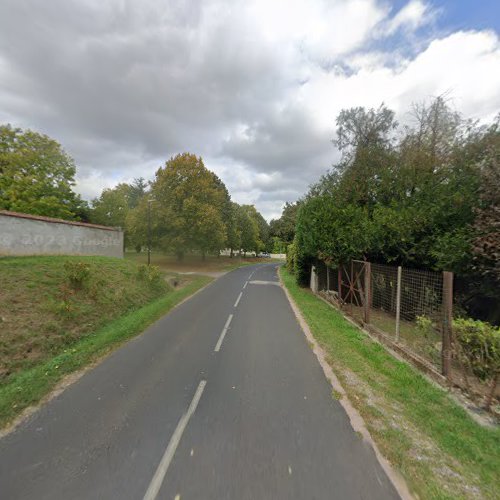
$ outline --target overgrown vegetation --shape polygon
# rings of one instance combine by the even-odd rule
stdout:
[[[498,487],[500,464],[500,429],[483,427],[477,423],[441,389],[431,383],[413,368],[391,356],[381,345],[373,341],[356,327],[347,322],[340,313],[316,297],[309,291],[297,285],[293,276],[282,267],[280,272],[287,288],[298,305],[314,336],[327,353],[328,361],[345,388],[352,403],[362,415],[372,436],[382,452],[406,479],[412,491],[422,498],[445,499],[498,498]]]
[[[377,109],[354,108],[342,111],[337,119],[337,138],[335,142],[342,153],[342,159],[312,187],[300,205],[296,219],[296,231],[293,250],[298,281],[303,284],[312,260],[320,259],[333,266],[355,259],[365,259],[371,262],[391,263],[408,267],[453,271],[456,276],[456,296],[461,312],[496,324],[500,324],[500,211],[499,207],[500,153],[500,134],[499,119],[489,126],[465,120],[450,108],[442,96],[427,104],[415,105],[412,110],[413,125],[401,128],[395,120],[394,112],[383,106]]]
[[[169,292],[169,287],[156,269],[145,270],[128,261],[102,257],[55,257],[24,257],[0,259],[0,351],[0,384],[7,384],[15,374],[44,362],[116,318],[141,307]]]
[[[500,371],[500,328],[496,328],[485,322],[459,318],[453,321],[454,345],[457,357],[463,368],[464,377],[467,385],[468,383],[468,372],[471,373],[480,380],[490,383],[490,390],[486,402],[486,408],[490,408],[495,392]]]

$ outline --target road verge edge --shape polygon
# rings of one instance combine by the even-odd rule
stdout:
[[[56,397],[85,374],[103,361],[114,351],[128,341],[138,337],[150,326],[166,314],[178,307],[215,281],[211,277],[199,276],[183,288],[169,293],[140,308],[112,321],[95,332],[86,336],[68,349],[39,365],[19,374],[8,384],[0,388],[0,438],[10,433],[43,405]]]
[[[361,435],[363,439],[373,450],[381,466],[384,470],[397,492],[403,500],[410,500],[414,498],[411,494],[404,478],[389,462],[382,454],[372,438],[362,417],[348,398],[347,393],[327,361],[326,357],[326,353],[316,340],[300,310],[283,281],[280,268],[278,272],[280,283],[295,316],[321,367],[326,378],[329,382],[334,392],[337,396],[338,401],[344,409],[348,416],[353,430]]]

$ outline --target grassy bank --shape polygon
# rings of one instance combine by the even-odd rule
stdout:
[[[300,309],[314,336],[327,354],[328,361],[343,385],[352,403],[362,415],[371,434],[381,451],[406,479],[411,490],[421,498],[444,499],[469,498],[500,498],[500,430],[480,426],[440,388],[431,383],[410,366],[392,357],[385,349],[343,318],[339,312],[316,297],[308,290],[297,287],[293,277],[282,267],[280,273],[287,288]]]
[[[0,427],[8,423],[25,408],[38,402],[66,375],[91,363],[125,340],[139,333],[182,300],[209,282],[210,278],[192,276],[182,289],[172,290],[165,282],[161,274],[151,273],[137,265],[123,260],[92,257],[31,257],[0,259],[0,384]],[[82,284],[70,281],[76,272],[83,268],[88,270]]]

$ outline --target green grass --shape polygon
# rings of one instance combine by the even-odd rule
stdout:
[[[161,277],[152,281],[141,277],[137,264],[118,259],[95,257],[31,257],[0,259],[0,357],[0,428],[17,416],[23,409],[40,401],[64,376],[93,362],[127,339],[140,333],[149,325],[186,297],[211,281],[208,277],[190,276],[184,287],[172,290]],[[92,275],[81,289],[75,290],[68,286],[64,266],[67,261],[84,262],[90,265]]]
[[[392,357],[383,347],[347,321],[339,312],[313,295],[309,290],[298,287],[293,277],[282,267],[280,272],[286,286],[297,304],[316,339],[326,352],[329,362],[344,386],[351,401],[363,417],[375,441],[382,452],[406,479],[411,490],[421,498],[451,499],[460,498],[500,498],[500,429],[480,426],[443,390],[430,382],[412,367]]]

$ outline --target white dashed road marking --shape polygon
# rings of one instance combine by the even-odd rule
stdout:
[[[222,331],[214,350],[215,352],[219,352],[223,341],[228,329],[234,315],[230,314]]]
[[[147,490],[142,500],[155,500],[162,485],[164,479],[179,443],[190,419],[194,413],[199,402],[207,382],[203,379],[199,384],[187,412],[181,417],[162,458]],[[177,496],[180,500],[180,495]]]

